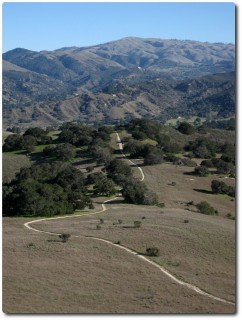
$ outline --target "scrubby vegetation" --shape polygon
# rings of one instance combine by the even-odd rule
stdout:
[[[34,128],[27,129],[23,134],[18,133],[9,135],[5,140],[3,147],[4,152],[30,153],[28,158],[37,162],[29,169],[23,168],[12,181],[3,185],[3,207],[5,215],[28,215],[35,216],[39,215],[50,216],[61,214],[73,213],[76,209],[93,208],[91,197],[102,196],[113,196],[119,189],[127,203],[161,206],[155,192],[147,187],[146,183],[137,179],[133,175],[133,171],[130,166],[125,160],[118,157],[118,152],[114,150],[110,137],[114,130],[112,126],[104,126],[96,128],[78,123],[64,123],[59,129],[56,139],[52,140],[48,129]],[[193,174],[203,178],[208,175],[223,174],[233,177],[235,176],[235,145],[231,139],[227,139],[227,134],[221,135],[219,129],[212,129],[206,126],[206,132],[201,130],[200,122],[193,126],[187,123],[178,123],[176,129],[168,127],[156,121],[141,119],[134,119],[123,126],[117,127],[117,129],[125,129],[127,133],[123,139],[125,154],[131,158],[140,159],[145,166],[157,165],[168,161],[177,166],[195,167]],[[213,182],[212,187],[213,193],[222,193],[234,197],[235,189],[222,183]],[[80,164],[79,163],[87,161],[83,174],[71,164]],[[203,159],[199,167],[193,157]],[[175,181],[167,183],[175,187]]]
[[[211,186],[213,193],[220,194],[226,194],[232,197],[235,197],[235,188],[233,186],[229,186],[222,181],[214,180],[212,180]]]
[[[202,214],[211,215],[218,215],[218,211],[213,208],[208,202],[204,201],[201,202],[196,205],[196,206]]]
[[[150,247],[146,249],[146,255],[149,256],[158,256],[159,254],[159,249],[155,247]]]

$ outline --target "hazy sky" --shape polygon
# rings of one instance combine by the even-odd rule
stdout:
[[[89,3],[43,3],[3,3],[3,52],[19,47],[37,51],[44,50],[54,50],[62,47],[77,46],[88,46],[119,39],[123,37],[131,36],[170,39],[184,39],[213,42],[235,43],[235,7],[233,3],[201,3],[197,2],[191,3],[156,3]]]

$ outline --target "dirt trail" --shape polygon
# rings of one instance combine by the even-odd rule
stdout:
[[[116,244],[111,241],[102,238],[90,236],[72,236],[79,238],[89,238],[100,241],[119,248],[134,255],[138,258],[143,260],[151,264],[162,272],[169,277],[172,281],[190,289],[191,290],[197,293],[217,301],[228,304],[235,305],[235,303],[215,296],[206,292],[199,288],[189,283],[180,280],[174,276],[164,268],[160,266],[160,265],[135,251],[129,248],[119,244]],[[71,218],[77,218],[77,217],[93,215],[104,212],[108,210],[105,204],[114,200],[119,197],[116,197],[111,199],[107,200],[102,203],[102,210],[86,214],[82,214],[73,216],[73,215],[59,217],[49,218],[44,218],[36,220],[30,221],[24,224],[25,227],[29,229],[37,232],[42,233],[53,235],[60,235],[62,234],[52,232],[44,231],[31,226],[31,224],[40,222],[48,220],[53,220]],[[123,146],[120,138],[118,132],[115,132],[117,136],[117,140],[119,147],[124,157],[126,157],[123,151]],[[130,160],[128,160],[138,168],[141,174],[141,181],[145,180],[144,179],[144,174],[141,168],[139,167],[133,162]]]
[[[119,135],[118,132],[115,132],[117,136],[117,142],[120,150],[123,156],[126,157],[126,156],[123,152],[123,145],[122,143]],[[127,159],[128,161],[137,167],[137,170],[138,168],[141,174],[141,178],[140,181],[143,181],[145,177],[143,171],[139,166],[129,159]]]

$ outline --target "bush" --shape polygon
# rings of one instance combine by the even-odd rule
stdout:
[[[175,154],[168,153],[167,155],[166,153],[165,160],[168,162],[177,162],[179,159],[180,158],[174,155]]]
[[[122,222],[122,219],[118,219],[118,224],[122,224],[123,220]]]
[[[176,182],[173,181],[171,184],[171,186],[176,186]]]
[[[95,207],[93,203],[90,203],[88,207],[90,209],[95,209]]]
[[[181,122],[177,129],[177,130],[183,134],[190,135],[195,133],[195,131],[194,127],[190,124],[186,122]]]
[[[213,179],[211,185],[212,191],[213,193],[218,194],[226,194],[232,197],[235,197],[235,188],[233,186],[229,186],[222,181],[214,180]]]
[[[192,167],[196,167],[197,165],[198,164],[194,161],[188,158],[177,158],[177,161],[175,161],[175,164],[185,166]]]
[[[140,228],[142,224],[142,222],[140,221],[134,221],[134,227],[136,228]]]
[[[94,188],[94,194],[100,196],[110,196],[114,194],[115,194],[116,191],[114,182],[111,179],[107,178],[104,176],[102,179],[96,182],[93,188]]]
[[[60,235],[59,234],[59,238],[61,238],[62,242],[67,242],[71,236],[72,235],[64,233]]]
[[[230,213],[229,213],[226,215],[228,219],[235,220],[235,215],[233,215]]]
[[[159,164],[163,162],[163,152],[160,150],[156,148],[152,149],[154,150],[148,152],[144,159],[144,164],[146,165],[150,165]]]
[[[207,176],[209,173],[208,169],[206,168],[208,167],[202,166],[197,166],[196,168],[195,166],[194,173],[194,174],[198,176],[203,177]]]
[[[101,229],[101,225],[96,225],[96,229],[99,230]]]
[[[104,219],[100,218],[100,224],[103,224],[104,223]]]
[[[203,160],[200,165],[208,168],[213,168],[214,166],[214,165],[211,159],[205,159],[207,160]]]
[[[159,254],[159,249],[155,247],[151,247],[146,249],[146,254],[149,256],[158,256]]]
[[[128,203],[151,205],[157,204],[157,196],[154,192],[150,191],[144,183],[135,179],[131,179],[129,180],[128,180],[124,183],[122,192],[125,199]]]
[[[190,220],[186,219],[182,222],[187,223],[189,223],[189,221]]]
[[[217,215],[218,213],[218,211],[213,208],[210,204],[205,201],[201,201],[203,202],[198,203],[196,206],[202,214],[209,215]]]

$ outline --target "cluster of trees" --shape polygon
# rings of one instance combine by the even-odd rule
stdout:
[[[204,137],[200,137],[193,141],[191,141],[185,146],[185,150],[187,151],[191,151],[192,152],[192,156],[199,158],[206,158],[208,159],[214,157],[216,153],[216,146],[211,140]]]
[[[97,130],[91,126],[69,122],[65,123],[59,128],[61,131],[59,135],[58,140],[59,142],[68,143],[69,143],[77,147],[83,146],[87,146],[91,145],[94,140],[99,138],[100,140],[108,142],[110,139],[110,135],[113,131],[113,128],[109,126],[105,126],[101,127]]]
[[[192,125],[187,122],[182,122],[178,125],[177,130],[183,134],[190,135],[194,134],[195,132],[195,128],[192,126],[194,125]]]
[[[51,145],[46,147],[43,149],[43,153],[45,156],[53,158],[57,160],[63,161],[67,161],[75,157],[76,155],[76,147],[68,143],[62,143],[64,144],[59,144],[52,146]]]
[[[223,181],[213,180],[212,181],[211,185],[212,191],[213,193],[218,194],[226,194],[232,197],[235,197],[235,188],[233,186],[229,186],[225,183]]]
[[[153,192],[148,189],[145,183],[140,181],[136,179],[132,176],[132,172],[130,166],[126,164],[123,160],[115,159],[110,162],[110,163],[106,168],[109,177],[110,177],[118,184],[122,187],[122,193],[126,201],[130,203],[148,205],[154,205],[158,203],[157,195]]]
[[[125,144],[124,151],[125,153],[129,153],[131,158],[138,158],[143,157],[144,159],[144,164],[146,165],[150,165],[162,163],[164,158],[164,154],[161,148],[149,144],[145,144],[136,140],[132,139],[131,139]]]
[[[234,178],[235,174],[235,167],[233,163],[224,161],[223,159],[219,158],[213,158],[212,157],[211,162],[208,162],[202,161],[201,165],[209,167],[213,167],[217,169],[217,173],[220,174],[227,174]]]
[[[204,125],[205,127],[217,129],[231,130],[235,130],[236,128],[236,122],[235,118],[231,118],[227,120],[220,120],[218,121],[214,120],[205,122]]]
[[[20,150],[25,150],[28,152],[34,151],[33,150],[36,145],[43,144],[51,143],[52,142],[52,138],[48,136],[46,131],[40,128],[36,127],[37,128],[30,128],[25,131],[23,135],[19,134],[12,134],[7,137],[3,146],[3,152],[6,152]]]
[[[66,163],[55,162],[51,163],[46,163],[35,165],[29,168],[23,168],[10,183],[3,185],[3,211],[4,215],[9,216],[23,215],[32,216],[53,216],[73,213],[75,209],[83,209],[92,203],[85,186],[85,176],[78,170],[69,164]]]

